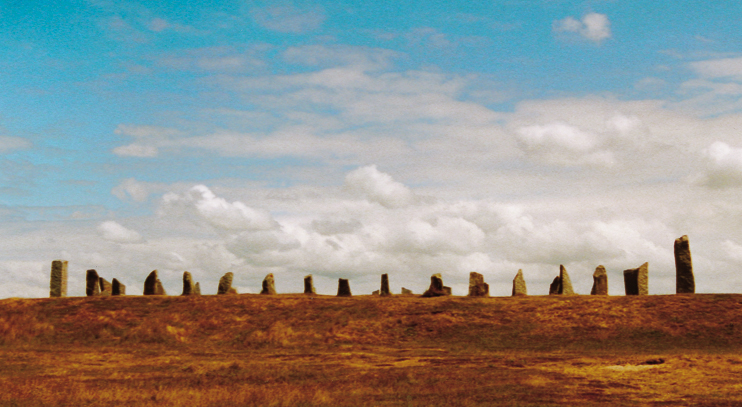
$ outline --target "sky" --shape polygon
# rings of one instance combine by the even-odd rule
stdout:
[[[698,293],[742,293],[742,3],[690,1],[328,1],[213,1],[1,0],[0,13],[0,297],[48,297],[51,261],[69,261],[69,296],[83,296],[85,269],[96,269],[103,278],[121,280],[129,294],[141,294],[147,273],[156,268],[169,295],[181,293],[183,271],[190,271],[205,294],[214,294],[221,275],[231,271],[239,293],[258,293],[265,274],[274,273],[278,292],[302,292],[304,275],[312,274],[319,294],[336,294],[338,278],[347,278],[355,295],[379,289],[381,273],[388,273],[392,291],[424,292],[433,273],[440,273],[455,295],[466,295],[471,270],[483,274],[493,296],[509,296],[516,271],[522,268],[530,295],[544,295],[563,263],[578,294],[589,294],[596,266],[606,266],[611,295],[623,295],[623,270],[649,263],[649,294],[675,293],[674,239],[688,234]]]

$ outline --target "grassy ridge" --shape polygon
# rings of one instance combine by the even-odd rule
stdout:
[[[602,349],[648,351],[677,347],[685,349],[713,349],[738,348],[742,342],[742,295],[711,294],[707,295],[646,296],[639,297],[543,296],[519,298],[476,298],[455,297],[428,299],[413,297],[384,298],[368,296],[346,298],[294,295],[263,296],[254,295],[186,297],[118,297],[5,300],[0,301],[0,342],[6,346],[27,346],[31,344],[73,344],[132,346],[143,344],[162,344],[181,347],[215,346],[238,349],[267,347],[328,349],[340,345],[428,346],[482,350],[566,350]]]

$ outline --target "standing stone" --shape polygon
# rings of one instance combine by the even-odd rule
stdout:
[[[191,273],[186,270],[183,275],[183,287],[182,296],[195,295],[199,295],[195,291],[195,285]]]
[[[67,297],[67,279],[68,262],[63,260],[53,260],[51,266],[50,293],[50,297]]]
[[[443,284],[441,275],[442,274],[438,273],[431,276],[431,283],[429,289],[422,294],[422,297],[434,297],[451,295],[451,291],[450,287],[445,287]]]
[[[523,275],[522,269],[519,270],[514,279],[513,282],[512,296],[526,296],[527,294],[526,284]]]
[[[550,285],[549,290],[549,295],[558,295],[560,290],[561,280],[560,281],[560,276],[556,276]]]
[[[648,263],[645,263],[638,268],[625,270],[624,275],[625,289],[626,295],[648,295]]]
[[[119,281],[115,277],[112,281],[112,290],[111,295],[116,296],[121,296],[125,295],[126,286]]]
[[[166,295],[165,291],[158,277],[157,270],[153,270],[148,276],[145,280],[144,285],[143,295]]]
[[[86,271],[86,296],[95,296],[100,294],[99,277],[96,270],[92,269]]]
[[[237,294],[236,290],[232,286],[233,276],[233,272],[227,272],[221,278],[218,285],[218,290],[217,295],[229,294]]]
[[[112,284],[103,278],[101,276],[99,279],[99,283],[100,293],[97,295],[106,296],[111,296],[112,294]]]
[[[593,275],[593,285],[591,291],[591,295],[608,295],[608,285],[607,274],[603,265],[599,265],[596,269]]]
[[[401,294],[404,295],[413,295],[413,292],[411,290],[407,289],[404,287],[402,287],[401,290]]]
[[[272,295],[276,294],[274,277],[272,273],[269,273],[264,279],[262,283],[262,289],[260,294]]]
[[[560,264],[560,287],[559,294],[564,295],[573,295],[575,294],[573,290],[570,278],[564,266]]]
[[[388,273],[387,275],[386,273],[381,275],[381,286],[379,291],[379,295],[384,296],[390,296],[391,294],[389,286]]]
[[[489,285],[485,282],[482,274],[475,272],[470,272],[469,289],[468,296],[477,297],[489,297]]]
[[[348,297],[352,296],[351,291],[349,284],[349,280],[340,278],[339,280],[337,296],[340,297]]]
[[[676,293],[695,293],[695,287],[690,248],[687,234],[675,240],[674,249],[676,273]]]
[[[197,282],[194,286],[193,289],[193,295],[197,295],[200,296],[201,294],[200,285],[201,284]]]
[[[314,289],[312,276],[311,274],[304,277],[304,294],[316,294],[315,287]]]
[[[380,290],[374,290],[371,295],[374,296],[379,296],[380,294]]]

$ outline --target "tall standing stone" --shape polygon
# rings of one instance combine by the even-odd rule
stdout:
[[[68,262],[63,260],[53,260],[51,266],[50,291],[50,297],[67,297]]]
[[[624,270],[624,278],[626,295],[648,295],[648,263],[645,263],[638,268]]]
[[[110,293],[114,296],[121,296],[125,295],[126,291],[126,286],[119,281],[115,277],[112,281],[112,293]]]
[[[348,297],[352,296],[351,290],[349,284],[349,280],[340,278],[338,284],[338,289],[337,296],[340,297]]]
[[[145,280],[143,294],[146,295],[166,295],[165,291],[158,277],[157,270],[153,270],[148,276]]]
[[[593,285],[591,291],[591,295],[608,295],[608,285],[607,274],[603,265],[599,265],[596,269],[593,275]]]
[[[549,295],[558,295],[560,290],[561,280],[560,281],[560,276],[556,276],[550,285],[549,290]]]
[[[193,288],[193,295],[201,295],[200,285],[197,281]]]
[[[101,277],[99,277],[99,286],[100,292],[98,295],[104,296],[108,296],[112,295],[112,286],[110,282]]]
[[[236,290],[232,286],[233,276],[233,272],[228,272],[223,275],[219,281],[217,295],[229,294],[237,294]]]
[[[379,293],[379,295],[384,296],[390,296],[391,294],[389,286],[388,273],[387,275],[386,273],[381,275],[381,285]]]
[[[442,277],[440,273],[436,273],[431,276],[431,283],[429,288],[422,295],[422,297],[434,297],[451,295],[451,291],[450,287],[443,286]]]
[[[313,278],[311,274],[304,277],[304,294],[316,294],[316,292],[313,283]]]
[[[260,294],[273,295],[277,294],[276,293],[274,277],[272,273],[269,273],[264,279],[262,283],[262,289]]]
[[[674,241],[674,250],[676,273],[676,293],[680,294],[685,293],[695,293],[695,285],[692,264],[691,254],[687,235],[684,235]]]
[[[86,270],[86,296],[95,296],[100,294],[100,288],[99,277],[96,270],[92,269]]]
[[[519,270],[515,277],[513,281],[512,296],[527,296],[527,291],[526,284],[524,279],[522,269]]]
[[[468,296],[477,297],[489,297],[489,285],[484,282],[484,278],[482,274],[475,272],[470,272],[469,287],[469,291]]]
[[[195,291],[195,285],[191,273],[186,270],[183,275],[183,290],[181,295],[184,296],[195,295],[199,295]]]

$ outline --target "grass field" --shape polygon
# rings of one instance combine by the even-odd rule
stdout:
[[[643,297],[538,296],[515,298],[438,298],[361,296],[352,298],[294,295],[243,295],[188,297],[112,297],[41,299],[7,299],[0,302],[0,406],[300,406],[304,405],[353,406],[505,405],[509,406],[632,405],[742,405],[742,295],[705,295],[641,296]]]

